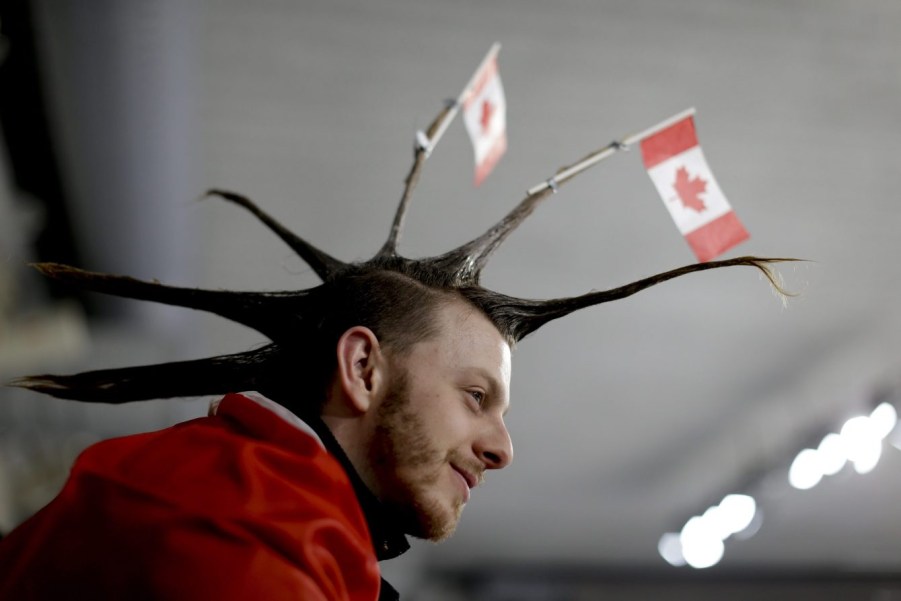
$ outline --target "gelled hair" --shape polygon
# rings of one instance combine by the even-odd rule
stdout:
[[[620,287],[567,298],[535,300],[512,297],[481,286],[480,276],[489,258],[510,233],[557,187],[550,187],[527,195],[520,203],[482,235],[444,254],[415,260],[398,255],[397,245],[411,196],[427,154],[424,147],[416,147],[413,164],[387,240],[371,260],[348,264],[304,241],[241,194],[213,189],[207,194],[229,201],[249,211],[297,253],[323,281],[310,289],[272,292],[207,290],[169,286],[116,275],[90,272],[61,264],[43,263],[34,265],[44,276],[82,289],[127,298],[157,302],[210,312],[257,330],[271,341],[259,349],[202,359],[132,367],[91,371],[72,375],[37,375],[20,378],[9,384],[72,400],[115,404],[150,399],[221,394],[234,391],[257,390],[297,410],[299,381],[317,386],[319,399],[334,370],[334,345],[345,330],[356,325],[370,327],[384,345],[400,353],[417,341],[434,335],[434,309],[452,298],[461,298],[484,313],[511,345],[553,320],[583,308],[627,297],[664,281],[699,271],[742,265],[758,268],[778,292],[785,295],[769,265],[794,259],[744,257],[688,265],[641,279]],[[430,127],[431,134],[442,115]]]

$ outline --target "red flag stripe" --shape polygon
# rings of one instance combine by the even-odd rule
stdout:
[[[641,148],[643,160],[646,168],[650,169],[662,162],[689,149],[698,145],[693,119],[690,116],[641,141]]]
[[[688,233],[684,236],[700,262],[706,262],[716,257],[730,248],[749,238],[749,235],[733,211],[729,212],[698,228]]]

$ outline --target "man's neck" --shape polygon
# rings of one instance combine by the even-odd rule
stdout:
[[[389,512],[378,499],[372,490],[364,481],[357,467],[351,460],[347,451],[329,425],[332,420],[327,417],[316,417],[304,416],[303,420],[309,424],[322,440],[326,448],[341,464],[352,484],[368,525],[377,557],[380,561],[398,556],[409,548],[409,544],[403,532]],[[347,450],[359,450],[352,447]]]

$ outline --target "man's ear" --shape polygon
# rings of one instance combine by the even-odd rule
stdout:
[[[337,355],[337,382],[354,410],[364,414],[372,406],[379,393],[384,378],[385,360],[377,337],[370,329],[362,326],[356,326],[345,331],[338,341],[336,349]]]

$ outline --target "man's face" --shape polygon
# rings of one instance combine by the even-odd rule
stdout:
[[[402,521],[408,533],[435,541],[444,539],[452,534],[472,488],[482,481],[485,469],[501,469],[513,460],[512,444],[503,419],[509,404],[510,348],[501,335],[484,315],[459,300],[438,309],[439,330],[436,336],[416,344],[405,355],[392,357],[388,391],[379,406],[371,453],[372,468],[377,480],[379,497]]]

